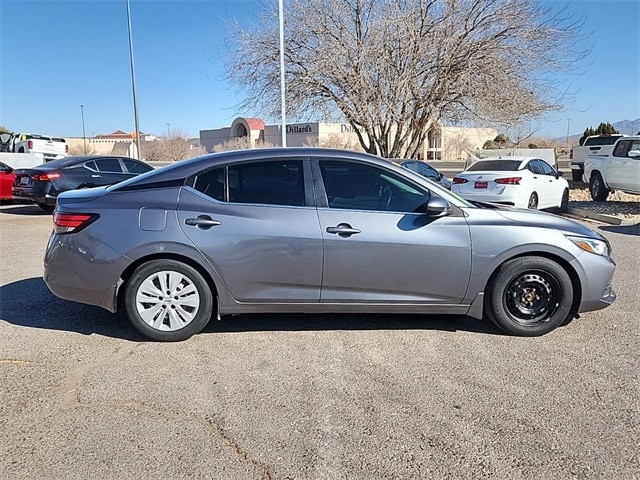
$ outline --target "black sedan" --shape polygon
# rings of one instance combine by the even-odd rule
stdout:
[[[32,168],[16,170],[12,193],[14,199],[36,203],[42,208],[48,211],[53,211],[59,193],[69,190],[111,185],[154,169],[149,164],[132,158],[113,156],[76,156],[51,161]]]

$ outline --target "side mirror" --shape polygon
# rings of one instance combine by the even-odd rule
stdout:
[[[562,176],[564,175],[562,171],[556,170],[556,178],[564,177]]]
[[[628,153],[628,157],[635,158],[636,158],[640,157],[640,150],[630,150]]]
[[[425,204],[420,205],[414,212],[421,213],[426,213],[430,217],[438,217],[448,215],[450,210],[450,203],[441,197],[433,195]]]

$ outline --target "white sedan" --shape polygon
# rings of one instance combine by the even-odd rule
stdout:
[[[454,177],[451,190],[469,201],[489,202],[509,205],[521,208],[538,209],[556,208],[563,212],[567,209],[569,197],[569,185],[559,172],[542,159],[531,157],[509,157],[507,158],[489,158],[477,161],[461,173]]]

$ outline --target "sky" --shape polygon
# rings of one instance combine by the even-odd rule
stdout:
[[[27,132],[66,137],[83,137],[83,127],[87,137],[120,130],[131,132],[135,130],[126,0],[0,0],[0,125],[17,132]],[[225,81],[226,41],[233,21],[248,26],[267,0],[130,0],[136,94],[140,131],[164,137],[168,132],[197,137],[200,130],[229,126],[235,118],[259,116],[256,112],[241,111],[236,107],[242,99],[238,86]],[[593,50],[581,67],[582,73],[562,78],[572,95],[561,111],[536,120],[532,126],[538,136],[553,138],[581,133],[589,126],[596,127],[602,121],[612,123],[640,118],[640,0],[541,0],[556,8],[563,6],[586,21],[582,31],[589,36],[580,45]]]

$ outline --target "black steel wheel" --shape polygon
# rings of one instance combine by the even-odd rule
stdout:
[[[573,287],[570,277],[563,267],[551,260],[543,257],[528,256],[511,260],[502,265],[487,287],[486,308],[487,314],[496,325],[505,331],[516,335],[527,336],[537,336],[545,334],[566,323],[572,317]]]
[[[530,197],[528,203],[527,208],[530,209],[536,210],[538,206],[538,196],[536,192],[533,192]]]

